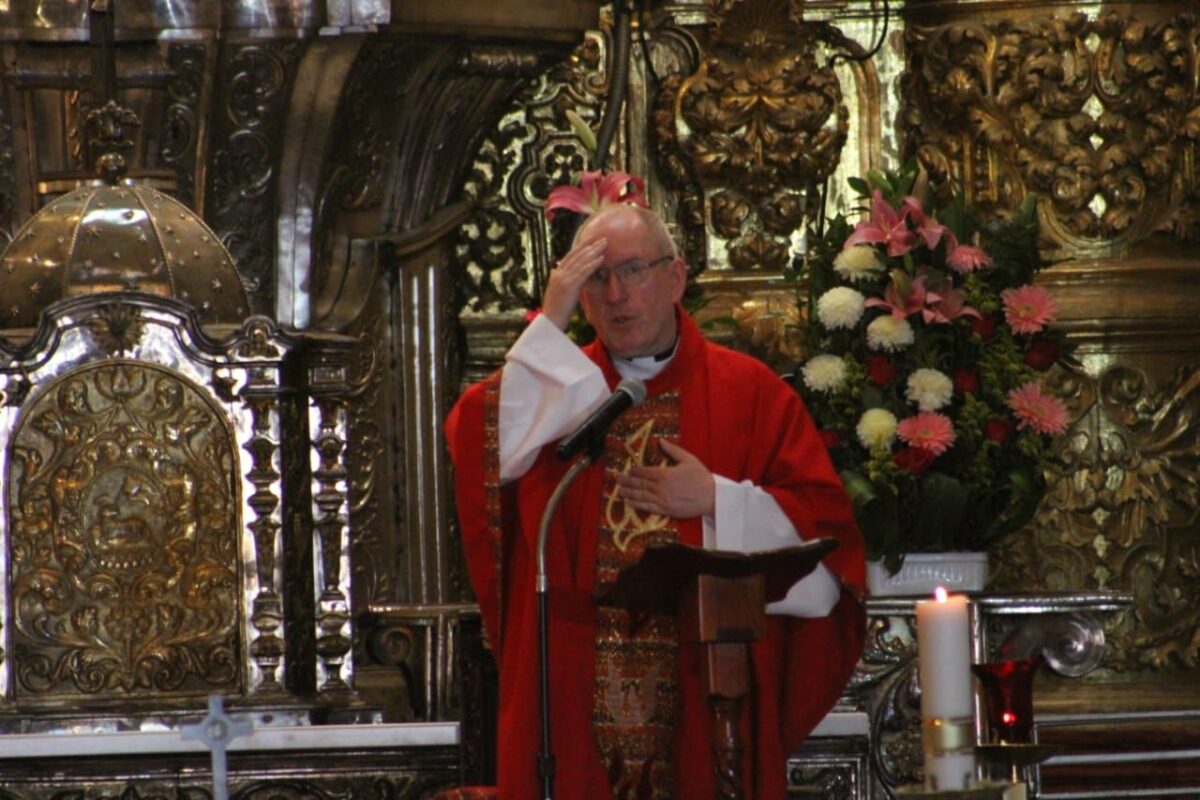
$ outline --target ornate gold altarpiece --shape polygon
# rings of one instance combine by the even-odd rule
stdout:
[[[496,367],[569,235],[541,216],[545,192],[587,165],[564,111],[596,124],[611,80],[611,7],[588,1],[420,3],[368,0],[305,4],[250,0],[199,3],[43,0],[0,5],[0,231],[13,238],[32,215],[92,176],[84,116],[106,98],[117,98],[142,124],[131,140],[129,178],[168,193],[205,223],[226,252],[247,300],[220,331],[205,332],[204,306],[225,256],[200,259],[193,296],[154,300],[148,276],[53,306],[26,250],[20,294],[0,296],[0,325],[13,304],[23,321],[5,346],[5,468],[6,531],[36,542],[57,524],[81,545],[7,553],[5,609],[4,711],[16,726],[198,713],[214,687],[255,706],[277,682],[292,714],[381,707],[388,719],[444,719],[464,712],[453,669],[473,620],[458,552],[440,422],[459,385]],[[616,164],[648,178],[651,201],[674,224],[710,314],[741,320],[729,338],[788,369],[800,357],[787,328],[802,321],[780,272],[801,249],[810,220],[848,207],[844,178],[913,155],[947,187],[1002,215],[1032,191],[1041,196],[1046,254],[1059,262],[1043,276],[1057,296],[1080,361],[1059,376],[1072,398],[1075,420],[1038,520],[996,552],[995,590],[1131,592],[1134,605],[1110,621],[1108,667],[1069,688],[1042,687],[1041,708],[1062,718],[1100,710],[1079,725],[1084,744],[1119,731],[1136,738],[1150,707],[1177,714],[1176,740],[1194,742],[1200,633],[1196,338],[1199,321],[1195,156],[1200,127],[1198,23],[1191,3],[1022,0],[912,0],[892,3],[885,27],[882,0],[658,0],[638,4],[630,78],[615,150]],[[165,575],[181,563],[180,581],[148,584],[162,611],[106,599],[107,656],[99,670],[84,667],[76,637],[95,629],[87,599],[152,564]],[[151,651],[167,629],[189,632],[167,669],[138,667],[135,644]],[[443,760],[426,777],[377,772],[397,796],[415,796],[448,778]],[[197,532],[194,540],[158,532],[152,556],[132,544],[140,533],[173,523]],[[237,342],[268,341],[274,355],[240,355]],[[110,422],[133,413],[156,440]],[[79,575],[61,594],[46,575]],[[204,497],[193,517],[175,500]],[[77,513],[48,520],[44,503]],[[79,573],[74,548],[97,559]],[[125,779],[88,797],[121,795]],[[319,792],[310,774],[291,793]],[[340,526],[331,540],[318,522]]]

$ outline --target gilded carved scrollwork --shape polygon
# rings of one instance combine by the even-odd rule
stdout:
[[[318,216],[314,231],[313,270],[307,290],[310,296],[318,299],[317,312],[327,311],[322,302],[324,295],[337,293],[344,276],[330,274],[338,262],[338,239],[345,236],[347,224],[341,215],[378,209],[383,202],[390,158],[396,147],[396,109],[404,104],[411,87],[408,73],[397,74],[397,65],[409,60],[416,61],[423,56],[401,42],[373,42],[363,46],[342,88],[332,151],[320,183],[314,209]],[[382,227],[380,221],[369,227]]]
[[[416,800],[430,796],[450,784],[453,770],[441,763],[413,764],[405,758],[407,769],[363,771],[357,774],[337,774],[326,776],[247,778],[234,777],[229,781],[228,796],[234,800]],[[126,781],[81,782],[70,780],[38,781],[32,790],[27,784],[19,795],[0,789],[0,798],[30,800],[207,800],[213,795],[210,776],[192,771],[184,777],[142,778]]]
[[[1194,80],[1200,61],[1200,26],[1194,13],[1171,14],[1178,4],[1140,5],[1137,16],[1110,11],[1091,19],[1085,14],[958,20],[932,25],[910,24],[905,40],[910,66],[903,85],[908,104],[903,120],[909,147],[937,182],[966,192],[969,200],[1000,210],[1015,207],[1026,193],[1036,192],[1044,201],[1040,207],[1044,233],[1067,253],[1120,254],[1137,242],[1160,231],[1182,241],[1200,240],[1200,205],[1195,190],[1195,159],[1200,133],[1200,89]],[[918,5],[909,13],[917,23],[925,20]]]
[[[915,619],[911,616],[872,616],[869,620],[864,650],[846,693],[870,701],[872,771],[885,786],[891,787],[920,781],[922,759],[919,728],[920,719],[915,636]]]
[[[986,213],[1003,214],[1032,192],[1038,194],[1043,236],[1052,256],[1066,259],[1043,277],[1059,300],[1065,328],[1081,345],[1081,361],[1057,375],[1076,420],[1060,443],[1044,502],[1033,524],[1001,544],[993,588],[1112,589],[1132,592],[1134,605],[1108,623],[1108,666],[1130,671],[1200,665],[1200,556],[1195,545],[1198,517],[1197,385],[1191,293],[1177,290],[1195,274],[1195,260],[1182,245],[1200,240],[1200,207],[1195,186],[1195,163],[1200,137],[1200,22],[1191,3],[1153,3],[1071,15],[1015,12],[997,4],[980,13],[946,13],[945,5],[919,1],[906,5],[908,68],[903,80],[908,148],[947,191],[961,190]],[[1153,344],[1141,343],[1144,329],[1155,331]]]
[[[1109,625],[1110,649],[1105,663],[1120,670],[1200,665],[1200,553],[1195,532],[1200,508],[1200,365],[1190,364],[1157,381],[1143,369],[1120,363],[1092,374],[1081,371],[1067,374],[1062,381],[1079,419],[1058,447],[1061,471],[1051,476],[1048,493],[1034,525],[1021,537],[1005,542],[997,584],[1027,585],[1030,573],[1042,587],[1066,589],[1084,586],[1133,592],[1134,605]]]
[[[107,361],[66,374],[34,400],[13,436],[13,468],[7,490],[10,515],[15,692],[20,696],[109,693],[196,692],[239,687],[238,644],[237,496],[231,431],[198,389],[170,372],[134,362]]]
[[[300,42],[265,42],[239,47],[228,56],[227,72],[231,76],[225,89],[224,115],[216,121],[220,142],[214,150],[212,161],[212,226],[233,256],[254,305],[253,312],[265,313],[274,307],[274,254],[272,245],[275,229],[273,192],[277,173],[278,148],[276,144],[281,138],[290,81],[303,48]]]
[[[676,72],[666,77],[655,101],[653,128],[657,158],[666,182],[685,194],[681,204],[685,226],[690,230],[689,244],[706,221],[714,238],[725,242],[729,266],[737,270],[781,271],[791,262],[791,236],[816,209],[806,198],[836,170],[847,135],[849,115],[835,71],[817,60],[821,43],[842,42],[839,34],[827,25],[801,22],[788,0],[746,0],[727,9],[696,71],[686,76]],[[698,219],[696,191],[703,195],[707,213]]]
[[[175,195],[193,208],[197,208],[195,178],[198,146],[202,126],[199,108],[204,86],[207,49],[204,45],[174,44],[168,47],[166,58],[172,76],[167,86],[168,103],[162,125],[162,141],[160,153],[164,163],[173,168],[177,178]]]
[[[384,373],[378,365],[385,362],[387,351],[386,327],[381,302],[367,307],[352,355],[348,380],[350,385],[349,428],[351,440],[346,455],[350,520],[354,535],[352,539],[354,603],[355,608],[394,598],[395,577],[393,567],[382,554],[388,553],[383,496],[387,478],[387,464],[378,454],[385,452],[387,417],[381,402],[385,394]]]
[[[580,171],[589,167],[586,152],[572,132],[564,112],[571,109],[594,126],[599,115],[603,95],[608,89],[604,70],[606,42],[604,35],[590,31],[571,57],[530,83],[517,97],[496,128],[480,146],[463,193],[480,204],[455,236],[455,255],[461,270],[459,278],[460,302],[474,313],[502,312],[535,307],[552,260],[552,238],[565,236],[565,228],[549,226],[541,213],[545,198],[552,186],[571,182]],[[566,238],[553,244],[565,252]]]

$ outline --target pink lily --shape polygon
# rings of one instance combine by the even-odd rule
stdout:
[[[981,315],[977,310],[964,304],[966,296],[963,290],[955,288],[946,288],[931,296],[938,296],[939,300],[926,306],[922,311],[924,320],[927,324],[931,323],[946,324],[957,318],[964,316],[980,319]]]
[[[947,229],[931,217],[927,217],[924,212],[921,203],[915,196],[909,195],[904,198],[902,205],[906,215],[917,227],[917,234],[923,238],[929,250],[935,249],[942,236],[947,233]]]
[[[881,191],[877,189],[873,193],[870,219],[858,222],[854,231],[846,240],[844,247],[848,248],[860,244],[886,244],[888,255],[892,257],[901,256],[909,252],[916,243],[915,235],[907,226],[907,216],[910,210],[906,208],[903,214],[897,212],[884,198]]]
[[[903,319],[924,309],[927,304],[940,301],[940,295],[928,291],[925,284],[926,276],[920,275],[914,279],[901,269],[894,269],[891,273],[892,278],[885,290],[883,298],[870,298],[864,302],[866,307],[881,307],[889,310],[894,318]]]
[[[545,206],[545,215],[548,220],[553,220],[555,209],[564,209],[587,215],[597,212],[602,206],[615,203],[628,203],[648,208],[644,193],[644,180],[621,171],[605,173],[598,171],[585,171],[581,177],[580,186],[558,186],[550,191]]]

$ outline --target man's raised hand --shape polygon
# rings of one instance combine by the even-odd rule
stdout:
[[[593,240],[575,245],[550,272],[542,303],[542,313],[562,330],[566,331],[579,299],[580,294],[587,280],[603,262],[606,241],[602,236]]]

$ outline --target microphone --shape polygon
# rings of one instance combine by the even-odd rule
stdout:
[[[620,381],[613,393],[587,420],[558,444],[556,451],[559,460],[569,460],[582,450],[598,440],[621,414],[631,407],[638,405],[645,400],[647,393],[644,383],[637,379],[627,378]]]

